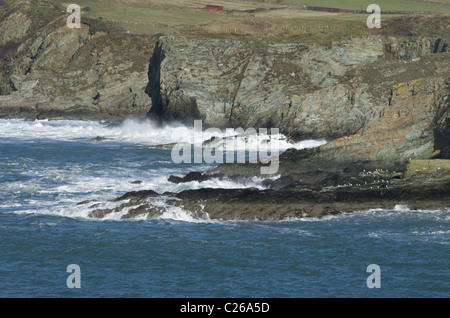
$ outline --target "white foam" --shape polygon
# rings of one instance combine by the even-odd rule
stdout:
[[[94,218],[89,215],[91,212],[97,209],[113,209],[123,204],[129,201],[125,200],[125,201],[117,202],[108,201],[104,202],[91,202],[84,204],[77,204],[73,202],[60,202],[58,205],[37,211],[34,213],[41,214],[52,215],[56,216],[83,219],[108,220],[119,220],[128,213],[130,209],[137,207],[133,206],[124,207],[117,212],[113,211],[107,214],[102,218]]]
[[[285,148],[283,149],[289,149],[287,148],[292,147],[298,150],[308,148],[313,148],[318,147],[327,143],[328,142],[324,139],[320,139],[322,140],[306,140],[298,142],[296,142],[292,144],[288,142],[285,143],[283,147]]]
[[[148,145],[157,145],[167,143],[183,141],[185,136],[180,135],[175,139],[170,139],[170,132],[185,128],[183,126],[175,124],[161,127],[152,121],[148,120],[127,120],[120,124],[114,125],[105,122],[66,120],[44,121],[41,120],[29,121],[13,119],[14,120],[6,120],[0,119],[0,137],[8,138],[16,138],[25,140],[40,139],[45,139],[69,141],[82,140],[89,140],[96,137],[102,137],[111,140],[122,142],[135,143],[140,143]],[[178,135],[175,132],[174,136]]]
[[[203,212],[202,210],[195,213],[186,210],[180,206],[174,206],[167,203],[167,198],[162,197],[160,198],[149,198],[148,203],[156,208],[160,208],[164,211],[159,215],[151,218],[155,219],[170,220],[188,222],[196,223],[215,222],[210,219],[208,214]],[[118,212],[111,212],[105,215],[101,220],[121,220],[125,216],[133,209],[140,205],[122,207]],[[124,201],[114,202],[110,202],[106,204],[101,204],[101,209],[108,208],[114,208],[130,201],[126,200]],[[131,220],[144,220],[149,219],[150,212],[146,212],[127,219]],[[174,198],[170,199],[174,201]]]
[[[37,223],[32,223],[29,225],[40,227],[45,227],[49,226],[49,227],[57,225],[56,223],[50,222],[41,222]]]
[[[396,211],[404,212],[411,211],[409,207],[406,205],[400,204],[396,204],[398,205],[395,205],[393,210]]]
[[[202,182],[195,181],[177,184],[167,181],[169,174],[182,176],[182,172],[186,172],[182,166],[171,165],[170,159],[157,161],[161,164],[168,164],[167,168],[139,169],[139,162],[126,162],[118,167],[114,167],[81,163],[73,163],[62,168],[49,165],[42,165],[34,160],[24,158],[20,173],[24,178],[23,180],[11,181],[2,185],[2,190],[12,195],[7,202],[2,202],[0,208],[17,213],[45,214],[87,219],[91,210],[85,206],[76,206],[77,202],[99,199],[103,201],[102,206],[106,206],[108,201],[130,191],[147,190],[151,189],[159,193],[170,192],[179,192],[190,189],[211,188],[226,188],[230,189],[254,187],[264,189],[261,183],[263,179],[255,177],[245,183],[237,182],[227,179],[213,179]],[[8,120],[0,119],[0,138],[6,142],[10,139],[37,142],[43,139],[47,140],[87,142],[98,136],[106,138],[106,142],[112,142],[121,147],[123,143],[147,146],[169,145],[180,142],[192,143],[192,129],[176,123],[161,126],[150,120],[127,120],[122,123],[112,125],[105,122],[66,120],[41,120],[29,121],[17,119]],[[271,150],[271,141],[276,142],[280,151],[290,148],[300,149],[322,145],[325,140],[311,140],[295,143],[291,142],[284,136],[280,134],[272,136],[244,134],[235,138],[248,149],[259,150],[263,148]],[[180,208],[168,207],[164,217],[180,220],[194,220],[194,216]],[[112,212],[105,219],[120,219],[123,214]],[[203,132],[203,140],[209,140],[215,135],[210,132]],[[204,164],[196,166],[200,170],[213,167]],[[220,138],[230,137],[227,131],[223,130]],[[24,194],[30,195],[32,199],[20,199]],[[19,164],[15,162],[10,162],[11,167]],[[132,182],[140,179],[139,185]],[[278,174],[270,179],[279,178]],[[146,218],[143,214],[138,218]],[[41,199],[47,196],[47,200]]]
[[[169,145],[176,143],[194,143],[193,137],[194,133],[193,128],[177,123],[173,123],[162,126],[149,119],[142,120],[132,119],[126,120],[122,123],[112,125],[106,122],[66,120],[56,120],[52,121],[44,120],[29,121],[17,119],[0,119],[0,138],[15,138],[23,140],[44,139],[68,141],[90,140],[97,137],[101,137],[108,141],[131,143],[150,146]],[[273,146],[272,141],[282,151],[291,148],[301,149],[319,146],[325,144],[326,140],[307,140],[299,142],[291,142],[282,134],[271,135],[267,134],[248,135],[248,134],[239,135],[233,134],[236,139],[235,150],[240,150],[244,146],[246,150],[253,151],[270,150]],[[224,138],[230,137],[230,133],[223,129],[220,134],[203,130],[202,135],[202,142],[209,140],[213,137],[217,137],[210,146],[222,151],[224,144]]]
[[[198,223],[211,222],[211,221],[208,216],[195,216],[190,212],[180,207],[170,206],[166,206],[165,211],[157,218],[160,219],[169,219],[178,221],[191,222]]]
[[[59,140],[77,140],[75,139],[94,137],[103,129],[104,125],[97,122],[89,121],[73,121],[63,120],[51,121],[43,120],[27,121],[18,119],[6,120],[2,119],[0,122],[0,137],[5,138],[16,138],[26,140],[39,139],[41,138]]]
[[[450,234],[450,230],[440,230],[422,231],[416,231],[418,230],[410,232],[412,235],[421,236],[428,236],[439,235]]]
[[[3,203],[5,204],[0,204],[0,208],[13,208],[20,207],[23,205],[20,203]]]
[[[401,218],[404,220],[408,217],[425,220],[448,221],[450,220],[450,209],[444,209],[432,210],[424,209],[412,210],[406,205],[398,204],[392,209],[384,209],[378,208],[358,211],[350,212],[346,212],[318,217],[310,217],[306,215],[298,218],[286,218],[287,221],[317,222],[322,222],[346,220],[350,220],[351,219],[356,220],[360,219],[362,224],[366,222],[381,220],[387,218],[391,219],[396,218]],[[372,232],[370,236],[376,237],[377,233]]]

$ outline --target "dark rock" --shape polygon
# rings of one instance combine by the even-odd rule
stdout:
[[[450,145],[445,147],[444,147],[441,153],[441,159],[450,159]]]
[[[96,202],[96,200],[87,200],[77,203],[77,205],[84,205],[89,203]]]
[[[270,179],[266,179],[262,181],[261,184],[263,186],[269,189],[272,189],[274,184],[274,180]]]
[[[200,182],[205,181],[211,178],[211,176],[206,176],[204,175],[200,172],[190,172],[183,177],[179,177],[171,175],[168,179],[168,181],[175,183],[183,183],[187,182],[196,181]]]
[[[125,193],[124,195],[118,198],[113,200],[114,201],[121,201],[131,199],[140,199],[150,197],[158,196],[160,195],[156,192],[152,190],[142,190],[140,191],[134,191]]]
[[[161,195],[165,198],[167,204],[180,207],[198,217],[203,217],[207,216],[212,219],[233,220],[277,220],[287,218],[319,217],[344,212],[353,212],[376,208],[392,209],[396,204],[406,204],[412,209],[437,209],[450,206],[450,179],[448,171],[433,170],[410,177],[397,180],[389,179],[389,175],[396,175],[388,172],[372,172],[363,177],[354,175],[344,177],[336,173],[334,178],[340,184],[336,186],[307,185],[294,182],[285,187],[275,189],[259,190],[255,188],[233,189],[225,189],[207,188],[183,191],[179,193],[165,193]],[[133,207],[123,218],[137,217],[147,212],[149,217],[159,216],[163,211],[162,207],[150,204],[148,197],[155,198],[161,196],[150,190],[128,193],[113,201],[120,201],[127,198],[131,200],[114,209],[97,209],[89,213],[91,217],[102,218],[109,213],[118,212],[125,208]],[[288,183],[300,177],[293,175],[282,179]],[[321,172],[325,178],[333,178],[332,174],[328,172]],[[348,183],[350,179],[366,183]],[[314,182],[312,177],[309,183]]]
[[[176,184],[184,182],[184,179],[181,177],[171,175],[170,177],[169,175],[168,181],[174,183],[178,183]]]
[[[91,211],[89,214],[90,217],[95,218],[99,218],[99,219],[103,218],[108,214],[112,212],[112,209],[98,209]]]
[[[322,178],[316,181],[315,184],[320,185],[326,186],[333,185],[337,185],[339,181],[339,177],[338,173],[332,172],[328,173],[325,173],[325,175],[322,175]]]
[[[294,178],[290,175],[286,176],[283,176],[271,182],[271,188],[278,189],[280,189],[288,186],[293,184],[295,182]]]
[[[98,141],[96,142],[107,140],[109,139],[104,137],[98,136],[96,137],[95,137],[89,140],[92,141]]]

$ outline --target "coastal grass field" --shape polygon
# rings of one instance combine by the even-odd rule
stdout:
[[[77,4],[84,8],[82,17],[88,19],[102,19],[134,34],[180,34],[197,37],[215,37],[220,38],[260,40],[281,42],[303,40],[336,40],[343,37],[352,37],[373,35],[376,30],[368,29],[365,23],[370,13],[364,13],[368,5],[375,1],[347,0],[342,1],[326,0],[255,1],[227,0],[216,1],[202,0],[173,0],[169,2],[164,0],[78,0]],[[450,14],[450,0],[429,1],[423,0],[380,0],[376,3],[385,11],[398,11],[400,14],[382,14],[382,21],[387,21],[394,17],[416,14]],[[343,9],[358,10],[359,13],[345,12],[331,12],[312,10],[306,10],[303,5]],[[206,4],[218,4],[224,6],[224,12],[206,10]],[[70,4],[63,0],[55,0],[63,7]]]
[[[370,4],[378,4],[383,10],[394,11],[404,11],[425,12],[450,13],[450,0],[393,0],[395,1],[389,0],[338,0],[340,1],[332,0],[290,0],[289,2],[297,3],[314,6],[349,9],[356,10],[364,10]]]
[[[241,0],[174,0],[170,1],[160,0],[77,0],[76,2],[82,9],[82,20],[94,27],[93,29],[111,30],[117,27],[132,34],[150,35],[177,34],[194,38],[215,38],[235,40],[263,41],[276,43],[297,42],[332,41],[348,38],[383,34],[388,35],[434,35],[438,32],[444,36],[449,36],[450,0],[402,0],[392,1],[384,0],[376,1],[381,7],[382,29],[369,29],[365,23],[370,14],[366,12],[367,7],[374,0],[346,0],[342,1],[322,0],[313,1],[303,0],[255,0],[251,1]],[[66,0],[36,1],[35,8],[35,20],[43,22],[43,11],[46,3],[55,3],[59,5],[56,14],[66,11],[67,6],[71,3]],[[206,4],[223,4],[224,11],[206,10]],[[21,0],[0,0],[0,2],[12,7],[21,2]],[[323,8],[313,10],[306,6],[313,6]],[[334,8],[341,11],[325,9]]]

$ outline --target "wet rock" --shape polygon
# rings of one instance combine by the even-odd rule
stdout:
[[[90,203],[97,202],[96,200],[84,200],[86,201],[82,201],[78,203],[76,204],[78,205],[85,205]]]
[[[295,181],[295,180],[292,176],[288,175],[289,176],[283,176],[275,180],[267,179],[262,182],[262,185],[271,189],[280,189],[288,186],[293,184]]]
[[[175,183],[184,183],[193,181],[202,182],[215,179],[220,180],[227,180],[232,181],[237,183],[246,184],[252,183],[252,179],[246,176],[240,175],[238,174],[226,175],[219,173],[206,174],[202,172],[190,172],[182,177],[175,176],[173,175],[169,176],[168,181]]]
[[[206,218],[228,220],[278,220],[288,218],[320,217],[343,212],[353,212],[376,208],[393,209],[396,204],[406,204],[412,209],[439,209],[448,207],[450,203],[450,175],[448,169],[430,169],[419,173],[408,174],[400,179],[393,179],[399,173],[388,171],[368,171],[355,175],[336,175],[338,181],[336,185],[311,184],[315,178],[309,180],[310,185],[293,182],[284,187],[261,190],[256,188],[234,189],[222,189],[208,188],[183,191],[179,193],[166,193],[159,195],[152,191],[144,191],[128,193],[113,201],[122,201],[125,197],[131,200],[113,209],[97,209],[90,213],[91,217],[104,218],[108,213],[119,212],[132,207],[122,218],[145,217],[157,217],[165,211],[164,207],[153,204],[151,200],[156,200],[163,197],[166,206],[178,207],[198,218]],[[321,172],[325,178],[330,177],[329,173]],[[301,177],[292,175],[290,181]]]
[[[134,191],[125,193],[124,195],[112,201],[134,200],[137,200],[150,197],[158,196],[160,195],[156,192],[152,190],[142,190],[140,191]]]
[[[108,140],[108,138],[99,136],[95,137],[91,139],[90,140],[90,141],[94,141],[98,142]]]
[[[179,177],[171,175],[168,179],[168,181],[175,183],[183,183],[187,182],[196,181],[200,182],[205,181],[210,179],[214,176],[208,176],[204,175],[200,172],[189,172],[183,177]]]
[[[94,210],[89,213],[89,217],[94,218],[101,219],[105,217],[107,215],[112,212],[112,209],[104,209],[106,210],[101,209],[97,209],[95,210]]]

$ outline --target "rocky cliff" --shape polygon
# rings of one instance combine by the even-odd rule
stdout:
[[[350,103],[351,93],[351,86],[339,82],[353,68],[375,62],[383,55],[383,44],[376,38],[368,39],[363,43],[358,39],[325,45],[296,43],[290,44],[272,44],[219,40],[201,40],[193,41],[181,38],[164,37],[159,40],[150,64],[148,93],[151,95],[153,104],[150,114],[159,118],[189,122],[193,119],[202,119],[205,124],[220,127],[278,127],[288,134],[324,136],[331,133],[342,134],[357,131],[365,121],[379,113],[378,105],[372,107],[373,103],[359,106],[359,122],[340,111]],[[335,119],[329,128],[321,124],[329,121],[330,117]],[[312,117],[305,122],[304,117],[313,112],[317,123]],[[301,103],[305,111],[300,115],[296,110]]]
[[[55,3],[41,1],[38,7],[29,2],[21,2],[17,5],[9,8],[3,3],[0,12],[0,118],[16,118],[41,119],[46,118],[120,120],[132,116],[144,116],[150,108],[151,100],[144,91],[147,84],[147,66],[156,40],[156,36],[143,36],[131,35],[97,21],[82,18],[81,29],[69,29],[66,25],[67,14]]]
[[[371,37],[347,39],[324,43],[296,43],[278,44],[247,41],[233,41],[213,39],[197,40],[169,37],[160,37],[149,65],[149,83],[146,90],[153,102],[149,116],[165,120],[176,120],[191,123],[193,119],[201,119],[207,125],[221,128],[228,127],[275,127],[293,139],[326,138],[329,142],[318,149],[301,151],[289,150],[280,157],[280,171],[282,175],[317,169],[341,170],[346,167],[401,169],[407,160],[437,157],[450,142],[450,55],[447,36],[390,36],[379,34]],[[239,165],[223,165],[208,173],[258,175],[259,167],[250,164]]]
[[[421,78],[449,73],[450,66],[446,61],[449,55],[429,58],[429,54],[447,52],[448,42],[440,37],[430,38],[400,38],[376,36],[367,38],[357,38],[328,43],[305,43],[277,44],[220,40],[189,40],[184,38],[164,37],[159,39],[150,63],[147,92],[152,98],[153,106],[148,115],[162,119],[190,122],[194,119],[202,119],[205,124],[217,127],[277,127],[290,136],[300,138],[334,138],[353,134],[369,124],[379,119],[390,103],[393,85]]]
[[[335,139],[317,148],[299,150],[289,149],[280,156],[280,167],[278,173],[283,176],[291,176],[295,180],[302,177],[302,173],[310,171],[342,171],[347,170],[356,173],[366,170],[387,169],[400,171],[404,169],[406,162],[411,159],[446,158],[445,151],[450,143],[450,76],[438,76],[414,80],[409,82],[397,84],[392,87],[390,102],[381,113],[380,117],[353,134]],[[259,175],[259,166],[254,164],[226,164],[206,173],[210,174],[241,175],[248,176]]]

